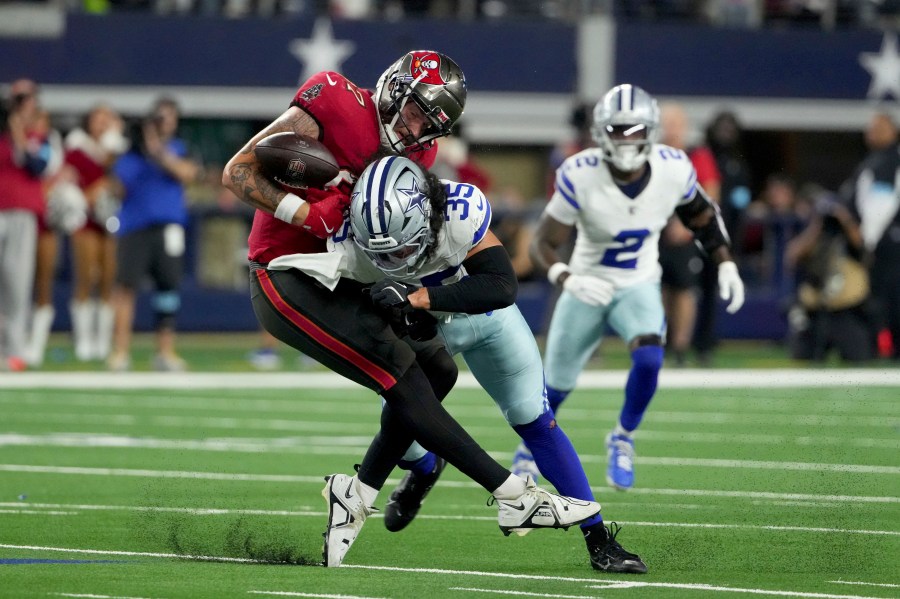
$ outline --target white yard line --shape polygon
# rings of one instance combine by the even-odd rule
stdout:
[[[854,585],[869,586],[889,588],[900,588],[900,584],[876,583],[867,582],[859,581],[853,581],[833,580],[826,582],[837,584]]]
[[[147,599],[149,598],[126,596],[115,596],[99,594],[73,593],[52,592],[47,594],[49,595],[72,598],[93,599]]]
[[[598,599],[595,595],[588,596],[582,595],[569,595],[541,593],[521,591],[476,588],[470,587],[449,587],[448,590],[468,592],[476,592],[492,594],[497,594],[514,596],[537,597],[552,599]]]
[[[51,552],[74,553],[101,555],[111,555],[137,557],[175,558],[180,559],[207,561],[249,563],[260,563],[260,561],[251,559],[214,556],[192,555],[186,555],[171,553],[140,552],[117,550],[103,550],[24,545],[0,544],[0,548],[23,550],[46,551]]]
[[[207,472],[193,471],[161,470],[26,465],[18,464],[0,464],[0,472],[21,472],[26,473],[159,478],[178,478],[248,482],[305,483],[323,484],[323,476],[313,476]],[[763,492],[759,491],[734,491],[691,489],[633,488],[628,493],[635,495],[665,495],[711,497],[726,497],[740,499],[766,500],[823,501],[851,503],[900,503],[900,497],[891,496],[829,495]],[[469,481],[442,481],[440,486],[460,488],[480,488],[476,483]],[[591,488],[596,492],[620,496],[618,492],[604,486]]]
[[[252,453],[293,453],[327,455],[344,454],[363,454],[368,447],[371,440],[369,436],[347,437],[228,438],[196,439],[179,439],[114,435],[95,433],[72,433],[60,432],[36,435],[13,433],[0,434],[0,447],[20,446],[39,447],[106,448],[118,449],[125,448],[196,451]],[[829,472],[896,475],[900,473],[900,467],[853,464],[751,460],[642,456],[637,459],[641,465],[675,467],[745,469],[787,471]],[[585,463],[605,462],[607,457],[584,453],[581,458]]]
[[[172,513],[183,513],[200,516],[233,515],[283,516],[290,517],[312,517],[321,518],[326,516],[326,512],[309,509],[294,510],[229,509],[225,508],[147,506],[96,505],[84,504],[56,504],[26,503],[33,513],[51,513],[42,510],[123,511]],[[875,536],[900,536],[900,531],[791,526],[712,523],[661,522],[618,520],[621,525],[669,528],[753,530],[781,532],[826,533],[842,533]],[[485,521],[495,521],[495,516],[446,515],[419,514],[420,519],[445,521],[450,520]],[[11,506],[22,506],[23,502],[15,503],[0,503],[0,508]],[[55,512],[70,515],[79,512]],[[374,514],[373,518],[382,518],[382,514]]]
[[[463,570],[450,570],[431,568],[410,568],[343,564],[342,568],[351,568],[380,571],[433,574],[444,574],[454,576],[474,576],[509,579],[572,582],[581,582],[589,584],[591,588],[610,590],[647,587],[652,588],[670,588],[705,591],[732,592],[808,598],[813,599],[882,599],[869,596],[843,595],[789,591],[772,591],[761,589],[747,589],[731,587],[720,587],[703,584],[689,584],[654,582],[612,582],[605,584],[598,584],[597,578],[559,577],[555,576]],[[138,552],[22,545],[0,544],[0,548],[71,553],[188,559],[210,561],[255,563],[259,560],[209,556],[191,556],[166,553]],[[255,591],[259,594],[285,594],[293,592]],[[328,597],[328,595],[314,595],[318,597]]]
[[[340,594],[327,594],[309,593],[289,591],[273,591],[251,590],[250,589],[249,594],[255,594],[273,596],[303,597],[329,599],[386,599],[384,598]]]
[[[92,387],[106,389],[237,389],[328,388],[332,389],[359,388],[359,386],[335,374],[326,372],[278,373],[193,373],[171,374],[147,373],[64,373],[26,372],[0,374],[0,388],[16,389],[39,388],[81,388]],[[664,388],[735,388],[835,387],[900,386],[900,370],[854,369],[700,369],[684,371],[664,369],[660,375],[660,386]],[[578,380],[578,388],[617,389],[624,386],[628,373],[625,369],[614,371],[586,371]],[[480,388],[470,372],[461,372],[457,384],[460,388]]]
[[[661,588],[682,589],[694,591],[706,591],[764,595],[786,597],[800,597],[810,599],[881,599],[870,596],[842,595],[814,592],[786,591],[751,588],[728,587],[703,584],[677,583],[664,583],[632,582],[615,582],[607,585],[592,585],[588,587],[603,590],[631,589],[636,588]]]

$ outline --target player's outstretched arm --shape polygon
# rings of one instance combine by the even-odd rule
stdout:
[[[248,141],[229,161],[223,170],[222,183],[244,202],[255,208],[278,216],[279,208],[283,201],[288,198],[282,209],[283,214],[291,207],[287,203],[297,204],[297,196],[287,193],[271,182],[260,172],[259,163],[254,150],[259,141],[272,134],[282,132],[291,132],[318,138],[320,131],[318,125],[311,116],[297,106],[292,106],[270,124]],[[290,215],[292,224],[301,225],[305,222],[311,206],[303,201]]]

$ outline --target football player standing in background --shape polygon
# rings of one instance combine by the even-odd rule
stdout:
[[[634,434],[655,392],[663,359],[664,313],[660,293],[659,234],[674,211],[718,265],[718,279],[721,298],[731,301],[726,309],[732,314],[742,306],[745,291],[729,249],[729,240],[716,207],[698,183],[695,170],[684,151],[655,143],[659,133],[659,111],[656,101],[642,89],[625,83],[610,90],[594,109],[593,135],[599,147],[587,149],[567,159],[557,172],[555,192],[542,215],[532,249],[536,264],[547,270],[549,282],[563,289],[551,320],[545,353],[548,399],[554,412],[575,386],[577,376],[600,343],[607,324],[628,344],[632,360],[619,420],[606,440],[609,460],[606,480],[620,490],[633,486]],[[561,261],[556,250],[568,240],[574,226],[577,231],[574,253],[568,264]]]
[[[409,438],[390,431],[411,432],[415,439],[484,487],[496,497],[502,520],[515,499],[527,506],[550,501],[548,493],[512,474],[488,455],[439,404],[455,383],[458,369],[446,350],[437,341],[417,353],[393,332],[388,321],[363,293],[362,284],[342,278],[332,291],[299,270],[267,270],[267,264],[280,256],[325,252],[325,239],[342,225],[353,183],[367,165],[380,156],[400,153],[425,166],[432,165],[436,151],[433,140],[447,134],[463,112],[467,92],[464,75],[457,64],[445,55],[431,51],[413,51],[402,56],[381,75],[373,95],[334,71],[315,74],[299,88],[288,109],[249,141],[225,166],[222,183],[257,211],[249,238],[252,305],[261,324],[274,336],[340,374],[381,394],[387,404],[381,416],[382,427],[355,476],[331,475],[323,492],[329,507],[329,525],[325,537],[325,566],[340,566],[388,476],[408,448]],[[286,192],[262,176],[254,148],[262,138],[285,131],[316,138],[326,145],[343,171],[325,190],[305,189],[303,196]],[[599,505],[591,501],[569,506],[567,526],[599,513]]]

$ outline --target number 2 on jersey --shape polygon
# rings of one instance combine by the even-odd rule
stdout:
[[[630,253],[636,253],[641,247],[645,239],[651,232],[646,229],[641,229],[637,230],[624,230],[620,232],[615,236],[614,240],[622,244],[620,247],[612,247],[605,250],[600,262],[601,265],[611,267],[625,269],[632,269],[636,268],[637,262],[637,258],[631,258],[623,259],[619,254]]]

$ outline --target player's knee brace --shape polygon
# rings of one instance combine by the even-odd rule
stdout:
[[[169,329],[174,327],[175,317],[180,308],[181,300],[178,290],[157,291],[152,298],[152,305],[156,318],[156,324],[157,330],[162,329]]]

